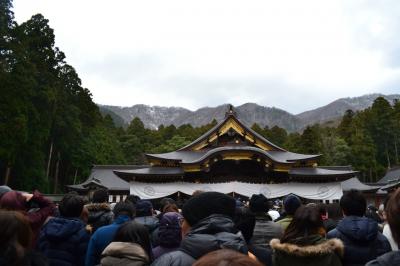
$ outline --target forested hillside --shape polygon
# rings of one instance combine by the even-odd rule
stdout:
[[[215,120],[204,126],[196,127],[186,124],[175,126],[159,126],[157,130],[146,128],[140,119],[134,118],[126,129],[115,125],[109,113],[102,114],[92,99],[89,89],[83,88],[78,75],[72,66],[67,63],[66,55],[55,45],[55,37],[47,19],[38,13],[22,24],[15,23],[11,8],[12,4],[9,0],[0,2],[0,93],[0,182],[20,190],[30,190],[37,188],[44,192],[62,192],[66,184],[78,183],[87,178],[93,164],[140,164],[145,163],[144,153],[155,153],[172,151],[183,146],[200,136],[217,123]],[[361,170],[364,181],[374,181],[382,175],[387,167],[399,163],[400,117],[400,103],[396,101],[392,104],[383,98],[377,98],[371,108],[355,113],[348,110],[338,128],[322,127],[317,124],[306,128],[302,133],[288,133],[280,127],[263,128],[254,123],[253,128],[273,142],[293,152],[324,154],[320,165],[343,165],[352,164],[356,170]]]
[[[374,182],[382,177],[382,176],[389,167],[399,164],[400,120],[400,102],[396,100],[391,104],[383,96],[376,99],[371,107],[359,112],[355,112],[348,110],[343,117],[338,127],[323,127],[318,124],[306,127],[302,133],[293,133],[289,134],[283,129],[278,127],[268,128],[261,128],[257,125],[253,125],[253,129],[266,137],[273,142],[289,150],[290,151],[309,154],[323,154],[320,165],[352,165],[355,170],[361,171],[361,180],[368,182]]]
[[[124,159],[121,148],[116,136],[117,132],[109,117],[102,117],[97,106],[92,101],[90,91],[81,86],[81,81],[73,67],[67,63],[64,53],[55,46],[55,36],[46,19],[40,14],[34,15],[27,21],[19,25],[14,20],[11,1],[1,1],[0,12],[0,84],[1,88],[0,107],[0,161],[1,181],[18,189],[28,190],[38,188],[45,192],[56,192],[61,190],[63,185],[86,177],[92,163],[123,163]]]

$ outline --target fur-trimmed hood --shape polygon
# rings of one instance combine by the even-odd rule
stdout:
[[[270,244],[271,248],[275,250],[284,252],[293,255],[303,257],[322,255],[331,253],[335,253],[342,257],[344,253],[344,246],[341,240],[337,239],[333,239],[327,240],[321,243],[313,245],[300,246],[295,244],[289,243],[281,243],[279,239],[271,239]]]
[[[92,204],[85,205],[89,212],[88,221],[87,223],[91,225],[94,233],[99,227],[111,224],[114,218],[114,215],[108,203],[92,203]]]
[[[107,211],[105,212],[111,211],[111,208],[109,204],[107,203],[91,203],[84,206],[90,211],[88,212],[103,211]]]

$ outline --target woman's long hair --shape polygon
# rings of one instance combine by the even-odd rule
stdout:
[[[291,241],[297,238],[307,237],[311,235],[320,234],[323,227],[323,222],[319,213],[319,210],[314,206],[303,206],[305,205],[299,207],[295,213],[292,221],[287,228],[281,240],[282,243]]]
[[[151,262],[153,259],[152,251],[151,247],[151,243],[148,229],[143,225],[139,223],[135,222],[126,222],[126,223],[119,227],[113,240],[113,242],[128,242],[135,243],[139,245],[144,249],[148,256]]]
[[[10,211],[0,210],[0,256],[3,261],[3,263],[11,265],[19,265],[24,256],[25,251],[30,247],[32,238],[32,233],[31,228],[28,221],[23,214],[17,211]]]

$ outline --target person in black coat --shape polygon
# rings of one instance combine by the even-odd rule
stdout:
[[[157,266],[187,266],[191,265],[198,259],[209,252],[223,248],[228,248],[247,254],[248,250],[244,239],[240,232],[234,228],[233,218],[235,214],[235,210],[236,204],[233,198],[222,193],[216,192],[205,192],[193,197],[185,203],[182,213],[184,218],[182,226],[182,233],[184,237],[181,243],[179,250],[165,254],[157,259],[152,265]]]
[[[86,224],[79,218],[82,212],[84,205],[84,200],[78,195],[72,194],[68,194],[64,196],[59,205],[60,217],[51,218],[43,227],[40,233],[38,243],[38,250],[47,257],[50,265],[65,266],[84,265],[87,246],[91,235],[86,230]]]
[[[385,253],[391,251],[390,245],[387,239],[379,232],[377,222],[374,220],[363,216],[366,210],[366,200],[360,192],[355,190],[351,190],[342,196],[340,203],[344,216],[343,220],[339,222],[336,228],[327,233],[327,238],[338,238],[343,241],[345,248],[343,262],[343,266],[348,266],[365,265],[368,261],[372,260]]]
[[[254,214],[250,210],[248,207],[244,206],[242,207],[236,207],[236,211],[234,220],[235,226],[242,234],[246,242],[247,246],[249,250],[262,264],[267,265],[272,265],[272,250],[268,247],[264,247],[254,246],[251,242],[253,235],[256,222],[256,218]]]

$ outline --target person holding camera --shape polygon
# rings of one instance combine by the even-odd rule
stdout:
[[[27,219],[31,228],[33,234],[31,247],[35,247],[37,238],[39,234],[41,228],[49,216],[53,215],[55,210],[55,206],[53,202],[43,196],[40,192],[36,190],[32,194],[15,191],[11,191],[7,192],[1,197],[0,202],[0,208],[2,209],[22,212]]]

